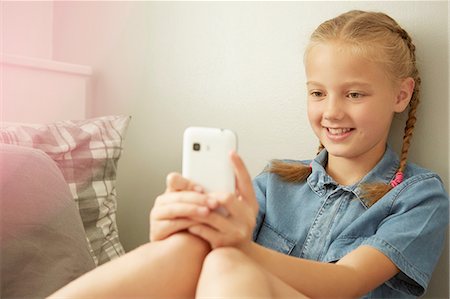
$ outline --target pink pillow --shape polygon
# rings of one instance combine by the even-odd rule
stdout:
[[[3,124],[0,130],[0,143],[14,144],[38,149],[44,152],[56,162],[70,188],[73,198],[77,204],[84,227],[92,256],[96,264],[99,265],[123,254],[124,250],[120,242],[116,221],[117,202],[115,185],[118,162],[123,150],[123,143],[126,131],[130,120],[130,116],[118,115],[116,116],[108,116],[76,121],[63,121],[46,124]]]

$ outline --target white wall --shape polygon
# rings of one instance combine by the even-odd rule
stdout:
[[[53,34],[53,1],[1,1],[0,6],[0,16],[1,52],[6,53],[11,53],[19,55],[51,59],[52,55],[53,43],[52,44]]]
[[[90,111],[92,115],[123,113],[132,115],[124,156],[120,162],[118,183],[119,205],[118,218],[122,241],[128,250],[148,241],[148,213],[156,196],[164,190],[165,176],[169,171],[181,171],[181,139],[184,128],[189,125],[229,127],[239,134],[239,150],[253,175],[257,174],[271,158],[311,158],[314,154],[317,143],[307,123],[302,53],[310,33],[319,23],[349,9],[381,10],[393,16],[412,34],[418,48],[418,58],[423,78],[423,103],[420,108],[416,134],[411,151],[411,160],[439,172],[449,187],[449,170],[448,74],[447,70],[448,52],[448,17],[447,2],[249,2],[245,3],[237,2],[58,2],[54,3],[54,54],[56,59],[93,66],[95,71],[95,99]],[[433,280],[429,296],[448,296],[448,292],[441,286],[448,285],[448,255],[444,255],[439,266],[440,275]],[[395,125],[392,142],[398,149],[402,124]]]
[[[53,1],[0,1],[0,120],[18,122],[50,122],[58,120],[85,118],[86,114],[86,104],[89,100],[89,77],[92,70],[87,66],[69,64],[52,60],[53,56],[53,33],[54,29],[53,10],[54,12]]]

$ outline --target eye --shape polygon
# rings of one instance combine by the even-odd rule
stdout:
[[[320,91],[311,91],[310,94],[313,98],[314,97],[319,98],[324,96],[324,93]]]
[[[347,94],[347,97],[351,99],[359,99],[363,97],[364,95],[362,93],[356,92],[351,92]]]

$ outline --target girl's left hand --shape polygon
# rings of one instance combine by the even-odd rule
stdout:
[[[226,209],[228,215],[218,212],[209,213],[207,216],[198,216],[191,218],[200,223],[189,227],[189,232],[200,237],[209,242],[212,248],[224,247],[225,246],[242,247],[251,243],[253,230],[256,224],[256,218],[258,211],[258,205],[250,176],[242,160],[234,151],[231,155],[231,159],[236,178],[236,193],[211,193],[207,195],[212,199],[215,200]]]

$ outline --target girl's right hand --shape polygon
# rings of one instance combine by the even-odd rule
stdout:
[[[188,218],[199,216],[205,216],[209,214],[211,210],[215,209],[218,205],[217,201],[208,198],[201,186],[195,184],[177,173],[170,173],[166,179],[166,192],[157,197],[154,206],[151,211],[150,216],[150,241],[155,241],[162,240],[173,234],[187,229],[191,226],[197,224],[197,222]]]

